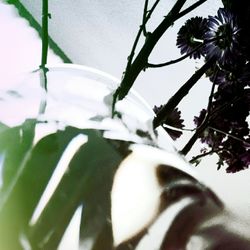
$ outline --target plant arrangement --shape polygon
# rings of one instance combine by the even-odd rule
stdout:
[[[112,86],[93,85],[105,89],[99,100],[90,106],[80,106],[77,120],[84,110],[92,109],[101,102],[101,111],[91,113],[83,118],[89,123],[75,123],[56,112],[52,118],[48,115],[53,108],[54,88],[60,86],[53,83],[59,75],[65,83],[67,78],[61,70],[47,67],[47,54],[49,41],[48,30],[48,22],[50,15],[48,9],[48,0],[43,0],[42,31],[42,56],[40,69],[33,73],[40,93],[37,113],[14,126],[10,126],[1,119],[0,130],[0,151],[2,159],[2,175],[3,183],[0,190],[0,249],[57,249],[76,211],[81,211],[79,230],[79,245],[86,250],[109,249],[123,250],[130,249],[151,249],[147,242],[155,242],[154,249],[186,249],[193,235],[201,237],[205,242],[208,249],[248,249],[249,241],[245,235],[237,235],[229,230],[223,221],[203,228],[204,222],[222,216],[224,209],[222,202],[212,191],[200,182],[192,168],[182,157],[186,155],[198,139],[207,146],[201,150],[201,154],[193,157],[191,163],[198,164],[203,157],[212,154],[218,154],[218,169],[225,165],[227,172],[233,173],[248,168],[250,160],[250,144],[248,120],[250,103],[249,31],[248,30],[250,6],[247,2],[223,1],[224,8],[220,8],[214,16],[203,17],[195,16],[187,20],[179,30],[176,40],[176,46],[180,49],[181,57],[170,61],[157,64],[149,62],[150,55],[164,33],[173,26],[175,22],[207,1],[199,0],[185,8],[187,0],[177,0],[158,26],[152,31],[148,31],[147,26],[154,14],[160,0],[151,1],[145,0],[142,16],[142,22],[128,58],[127,66],[118,87]],[[146,111],[147,122],[138,114],[144,110],[137,107],[143,103],[130,91],[139,74],[150,68],[165,67],[188,59],[193,60],[203,60],[205,64],[195,71],[167,103]],[[207,84],[212,84],[207,106],[194,119],[195,126],[192,137],[179,152],[166,152],[158,148],[158,127],[162,127],[174,141],[180,137],[185,129],[178,105],[204,74],[209,80]],[[60,179],[42,208],[38,208],[53,176],[59,165],[65,165]],[[89,78],[93,84],[98,79],[109,83],[115,80],[96,71],[94,76],[87,70],[84,77],[77,71],[73,71],[83,81]],[[178,202],[185,204],[169,225],[170,217],[162,218]],[[37,130],[52,123],[57,129],[37,138]],[[159,220],[164,234],[155,241],[154,229]],[[16,98],[25,98],[19,88],[6,94]],[[131,226],[141,217],[145,213],[146,219],[141,225]],[[63,107],[65,113],[70,111],[70,99],[62,99],[67,103]],[[84,85],[86,93],[85,97],[92,94],[87,91],[88,85]],[[64,158],[70,148],[72,156]],[[6,1],[17,6],[19,1]],[[139,49],[139,40],[144,38],[144,42]],[[144,173],[145,166],[141,162],[148,167],[147,174]],[[128,174],[123,180],[123,171]],[[9,98],[2,98],[2,104]],[[136,174],[132,171],[137,166]],[[190,201],[185,203],[187,197]]]
[[[186,1],[177,1],[172,9],[159,25],[153,32],[147,32],[146,27],[147,23],[150,19],[152,14],[160,1],[156,1],[152,7],[148,10],[148,1],[145,1],[143,20],[128,61],[126,70],[121,83],[114,96],[114,103],[124,98],[140,73],[148,68],[165,67],[172,64],[177,63],[187,58],[204,60],[205,64],[190,77],[167,103],[159,107],[154,107],[155,115],[153,123],[154,129],[162,125],[174,140],[181,136],[184,126],[178,109],[178,105],[183,98],[188,94],[190,89],[195,85],[204,74],[208,77],[211,82],[211,93],[208,101],[208,105],[193,119],[196,126],[195,133],[189,141],[180,152],[185,155],[187,154],[197,139],[199,139],[207,145],[206,149],[202,149],[202,154],[191,161],[197,163],[198,159],[204,156],[215,153],[219,156],[218,169],[225,164],[227,167],[227,172],[236,172],[248,168],[249,164],[249,129],[247,119],[249,115],[249,71],[248,32],[247,30],[249,19],[247,18],[249,6],[245,3],[238,7],[234,1],[229,1],[224,3],[224,8],[220,8],[215,16],[210,16],[206,18],[196,16],[189,19],[180,29],[177,36],[176,44],[183,56],[177,59],[158,64],[153,64],[148,61],[151,53],[158,41],[164,33],[175,21],[204,3],[206,1],[196,1],[194,4],[183,10],[182,9]],[[135,56],[135,51],[139,38],[143,34],[145,37],[145,43]],[[176,130],[169,128],[169,126],[176,128]]]

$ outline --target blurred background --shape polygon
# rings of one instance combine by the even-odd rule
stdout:
[[[93,0],[65,0],[63,1],[49,1],[49,9],[51,16],[49,23],[49,32],[51,39],[48,63],[52,64],[64,62],[85,65],[99,69],[121,79],[135,36],[141,23],[144,0],[111,0],[107,1]],[[5,0],[0,2],[0,30],[1,34],[0,45],[0,71],[1,77],[0,88],[4,89],[8,88],[17,81],[22,73],[34,70],[39,67],[41,58],[41,40],[39,35],[41,19],[41,0],[21,0],[17,5],[7,4]],[[216,157],[206,157],[196,169],[208,185],[212,187],[226,204],[243,219],[247,219],[250,224],[250,169],[234,174],[226,174],[223,168],[217,172]],[[142,73],[137,80],[134,87],[137,91],[151,106],[164,104],[193,73],[198,68],[202,65],[202,61],[187,60],[180,63],[159,69],[149,69]],[[193,115],[198,115],[200,110],[207,105],[207,99],[212,84],[203,78],[192,90],[188,96],[181,102],[180,106],[187,128],[193,128]],[[183,23],[190,15],[177,22],[161,39],[150,58],[150,63],[159,63],[180,57],[180,53],[175,46],[176,34]],[[160,3],[148,26],[148,30],[153,30],[176,0],[170,0]],[[221,1],[209,0],[191,14],[202,16],[215,15],[218,8],[222,5]],[[175,143],[177,148],[181,148],[191,135],[187,132],[181,140]],[[188,157],[199,153],[201,146],[198,142]],[[27,15],[21,17],[19,11],[22,7]],[[189,6],[194,1],[187,1]]]

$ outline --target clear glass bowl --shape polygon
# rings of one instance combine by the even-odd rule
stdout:
[[[111,120],[111,112],[112,94],[118,85],[119,81],[110,75],[95,69],[79,65],[65,64],[49,67],[47,74],[47,91],[42,87],[43,75],[40,71],[34,72],[22,78],[22,81],[10,90],[2,92],[0,102],[2,107],[0,111],[1,122],[11,127],[19,125],[28,119],[36,119],[40,121],[40,127],[44,127],[41,122],[46,122],[46,127],[57,127],[74,126],[80,128],[91,128],[112,130],[109,136],[117,137],[117,139],[131,140],[135,142],[142,142],[142,137],[150,139],[147,143],[162,145],[152,128],[152,121],[154,114],[152,110],[149,106],[137,93],[132,90],[124,100],[117,103],[116,108],[120,118],[116,117]],[[172,141],[165,133],[157,131],[164,137],[165,145],[169,150],[173,150]],[[38,133],[35,137],[39,137]],[[39,125],[36,129],[39,130]]]
[[[169,136],[160,128],[153,130],[152,125],[154,114],[152,110],[142,98],[132,90],[124,100],[117,102],[115,109],[116,115],[111,117],[112,96],[118,85],[119,81],[112,76],[94,69],[81,66],[65,64],[49,67],[47,73],[36,71],[20,78],[20,83],[0,93],[0,249],[12,250],[25,249],[70,249],[99,250],[113,249],[113,244],[122,244],[122,237],[126,240],[131,232],[138,233],[143,232],[139,226],[131,230],[131,224],[146,219],[145,227],[152,223],[152,229],[158,222],[154,202],[160,206],[159,199],[165,199],[169,189],[173,190],[174,197],[164,204],[168,206],[182,198],[189,201],[182,206],[192,206],[198,202],[204,204],[197,214],[199,220],[206,216],[207,211],[219,211],[222,207],[220,202],[213,193],[196,179],[196,174],[183,158],[178,155]],[[168,232],[165,226],[170,226],[179,210],[173,212],[171,216],[164,217],[162,232]],[[155,241],[150,238],[146,243],[147,249],[159,248],[162,240]],[[177,219],[177,227],[183,228],[182,221]],[[122,236],[116,233],[121,226],[123,232]],[[131,203],[129,194],[135,197],[135,201]],[[138,213],[134,213],[134,208],[140,205]],[[141,187],[136,190],[139,182]],[[153,183],[153,190],[149,185]]]
[[[79,228],[81,241],[84,249],[91,249],[98,244],[98,239],[109,225],[110,214],[110,192],[114,173],[118,165],[129,153],[129,145],[133,143],[160,146],[158,132],[152,130],[153,111],[141,97],[132,90],[124,100],[116,104],[117,115],[112,119],[111,114],[112,95],[118,85],[118,80],[107,74],[94,69],[82,66],[67,64],[49,67],[46,75],[40,71],[35,71],[20,78],[20,82],[9,90],[0,92],[0,153],[1,173],[0,206],[0,249],[56,249],[61,243],[61,239],[74,215],[80,209],[83,214]],[[174,151],[171,141],[165,133],[160,137],[168,149]],[[65,249],[73,249],[72,245]]]

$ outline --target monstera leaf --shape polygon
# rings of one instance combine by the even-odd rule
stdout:
[[[107,232],[107,244],[112,245],[112,240],[110,226],[110,192],[114,173],[117,166],[122,159],[122,155],[115,148],[112,144],[102,137],[102,132],[97,130],[90,130],[68,127],[63,130],[48,135],[41,139],[36,145],[32,146],[32,140],[34,133],[34,121],[27,121],[21,127],[9,128],[4,128],[1,133],[1,151],[4,159],[3,168],[9,174],[4,174],[0,208],[0,238],[1,249],[26,249],[24,244],[28,244],[34,249],[53,249],[57,248],[72,217],[78,207],[83,206],[81,229],[81,240],[83,244],[87,240],[93,242],[89,245],[89,249],[104,249],[97,246],[100,238]],[[36,220],[32,219],[42,196],[47,192],[46,187],[53,176],[63,158],[64,170],[60,181]],[[65,159],[66,152],[73,140],[79,136],[83,139],[77,148],[71,149],[71,156]]]

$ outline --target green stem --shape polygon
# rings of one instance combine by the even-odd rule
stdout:
[[[49,37],[48,32],[48,19],[50,16],[50,15],[48,11],[48,0],[43,0],[42,7],[42,52],[40,70],[41,68],[40,79],[40,83],[42,88],[47,92],[47,75],[48,69],[46,66],[47,62],[48,50]],[[42,99],[40,104],[39,113],[39,114],[43,114],[45,111],[47,103],[46,98],[47,97],[43,98]]]
[[[47,63],[48,45],[48,20],[49,16],[48,9],[48,0],[43,0],[42,9],[42,51],[41,64],[41,68],[44,68]]]

